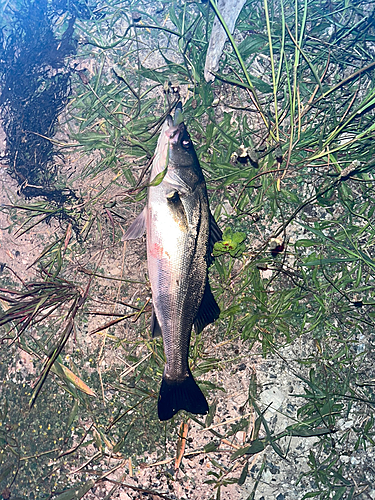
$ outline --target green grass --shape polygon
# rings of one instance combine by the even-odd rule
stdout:
[[[249,497],[254,499],[265,461],[255,473],[248,468],[252,457],[266,448],[268,453],[287,457],[289,436],[317,437],[308,457],[310,471],[299,475],[313,485],[303,498],[355,498],[367,484],[364,476],[354,481],[350,463],[338,460],[344,449],[348,454],[374,446],[372,353],[375,297],[374,221],[374,50],[373,3],[334,1],[327,7],[318,2],[247,2],[237,22],[237,30],[226,46],[214,85],[207,84],[202,77],[213,13],[208,4],[175,2],[161,13],[150,12],[150,4],[140,2],[133,8],[143,16],[140,22],[132,22],[130,9],[121,2],[107,1],[101,10],[105,17],[76,21],[76,35],[80,41],[77,59],[93,62],[84,80],[73,74],[71,98],[64,115],[70,138],[62,151],[81,155],[78,170],[65,177],[66,187],[79,193],[79,201],[58,207],[47,202],[18,203],[10,210],[15,221],[11,230],[20,234],[53,221],[57,232],[33,266],[41,271],[38,283],[16,284],[6,269],[8,283],[0,298],[10,307],[0,317],[11,350],[24,349],[34,357],[40,382],[33,390],[37,405],[50,413],[56,404],[48,396],[48,387],[60,386],[56,397],[65,402],[62,451],[72,447],[71,427],[82,442],[66,459],[71,465],[91,459],[104,474],[109,456],[141,462],[144,451],[156,451],[161,461],[170,455],[166,443],[176,438],[181,416],[163,425],[157,421],[155,405],[163,364],[162,344],[149,338],[149,289],[143,276],[109,275],[105,266],[116,260],[121,268],[120,241],[123,229],[144,200],[149,166],[163,119],[180,95],[184,100],[185,118],[207,180],[211,206],[227,236],[238,248],[217,258],[211,272],[211,284],[223,312],[212,334],[217,342],[233,342],[240,337],[247,352],[253,347],[265,356],[282,356],[281,349],[300,340],[308,348],[293,367],[296,379],[304,383],[294,424],[277,433],[265,421],[255,381],[251,380],[246,406],[257,415],[251,440],[233,455],[233,464],[224,470],[215,459],[216,443],[206,442],[215,469],[207,479],[215,489],[215,499],[231,481],[242,485],[250,474],[255,484]],[[13,382],[7,381],[5,395],[10,411],[3,411],[1,481],[6,486],[14,484],[15,470],[35,469],[35,480],[47,492],[62,492],[68,483],[63,474],[57,487],[50,473],[43,473],[44,447],[29,450],[16,443],[18,432],[9,423],[34,395],[28,388],[12,402]],[[191,359],[198,376],[208,373],[202,385],[212,399],[216,387],[208,380],[227,361],[207,357],[205,334],[192,339]],[[95,392],[96,397],[83,393],[62,370],[52,375],[52,365],[67,349],[71,356],[71,370]],[[80,339],[94,310],[106,316],[95,327],[95,353]],[[244,417],[235,429],[211,433],[213,439],[231,439],[236,432],[254,425]],[[125,381],[119,377],[125,368],[117,358],[109,368],[101,369],[101,361],[117,355],[132,367]],[[80,498],[97,478],[81,470],[75,479],[83,483],[81,495],[60,498]],[[359,418],[357,425],[336,434],[338,422],[352,415]],[[243,144],[253,159],[241,164],[232,158]],[[280,253],[270,254],[274,238],[279,238]],[[4,353],[4,381],[11,363]],[[210,427],[215,411],[210,414],[200,425]],[[60,18],[56,30],[65,30],[67,18]],[[69,327],[75,323],[76,342]],[[34,498],[48,498],[35,492]],[[89,251],[95,258],[84,259]]]

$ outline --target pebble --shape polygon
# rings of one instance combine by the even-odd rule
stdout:
[[[272,388],[264,390],[260,395],[260,399],[265,406],[272,405],[267,410],[273,413],[280,408],[285,398],[284,394],[281,390],[276,387],[272,387]]]

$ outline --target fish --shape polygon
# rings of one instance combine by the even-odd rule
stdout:
[[[188,360],[192,327],[198,333],[219,317],[220,309],[212,293],[208,279],[208,270],[213,261],[212,252],[215,242],[222,240],[222,233],[210,211],[205,179],[193,144],[183,119],[181,102],[176,105],[174,117],[168,115],[162,127],[151,170],[151,181],[148,188],[147,203],[143,210],[129,227],[124,236],[125,240],[136,239],[146,234],[148,274],[151,286],[153,310],[151,321],[152,337],[162,336],[166,360],[158,400],[158,416],[161,421],[170,420],[179,410],[185,410],[193,414],[207,414],[209,410],[207,400],[192,375]]]

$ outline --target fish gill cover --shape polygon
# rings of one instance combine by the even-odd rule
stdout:
[[[51,3],[46,0],[26,1],[22,4],[14,3],[7,7],[4,15],[8,17],[8,24],[0,30],[0,62],[2,69],[0,73],[0,115],[7,138],[6,161],[10,175],[18,182],[20,191],[27,197],[42,196],[59,203],[75,195],[70,189],[57,187],[57,178],[58,168],[54,159],[59,154],[51,140],[55,134],[58,117],[65,106],[70,92],[70,83],[71,69],[67,66],[66,59],[75,53],[77,44],[74,38],[74,24],[77,16],[87,18],[89,10],[86,4],[61,0]],[[64,13],[71,13],[66,16],[67,24],[61,37],[56,37],[54,25],[58,16]]]

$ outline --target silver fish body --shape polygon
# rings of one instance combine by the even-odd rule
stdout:
[[[210,212],[205,181],[192,143],[184,123],[174,125],[170,115],[164,124],[159,140],[151,173],[151,180],[167,168],[166,173],[161,183],[148,189],[148,200],[145,209],[130,227],[125,236],[127,240],[138,236],[146,229],[148,270],[151,286],[154,312],[152,322],[153,337],[162,333],[166,361],[158,404],[158,412],[160,420],[167,420],[181,409],[197,414],[204,414],[208,412],[207,401],[191,374],[188,362],[190,338],[193,324],[197,332],[201,332],[205,326],[218,318],[220,311],[211,292],[208,280],[208,268],[212,260],[211,253],[214,242],[221,239],[221,233]]]

